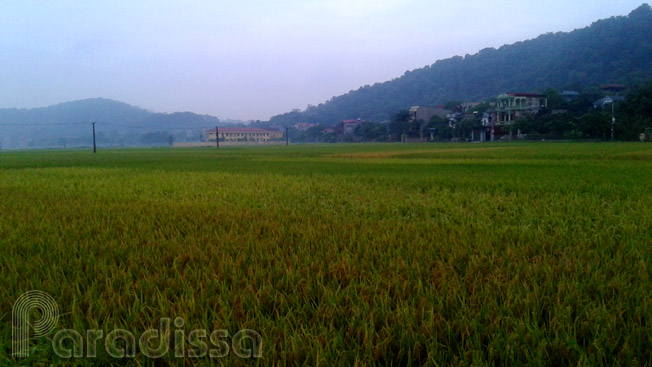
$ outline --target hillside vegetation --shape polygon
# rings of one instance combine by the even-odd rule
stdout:
[[[458,56],[436,62],[429,66],[407,72],[401,77],[385,82],[363,87],[303,111],[295,111],[273,117],[270,122],[288,125],[300,122],[310,122],[331,125],[343,119],[360,118],[375,121],[387,121],[393,113],[414,105],[432,105],[443,104],[449,101],[483,101],[504,92],[541,92],[548,88],[577,90],[608,83],[617,83],[633,86],[652,78],[652,8],[648,5],[643,5],[626,16],[614,17],[598,21],[585,28],[566,33],[561,32],[544,34],[534,39],[503,46],[498,49],[487,48],[474,55]]]

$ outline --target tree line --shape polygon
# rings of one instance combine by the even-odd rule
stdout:
[[[595,107],[594,102],[606,95],[597,86],[585,90],[570,98],[563,95],[558,90],[550,88],[541,92],[548,98],[548,107],[540,110],[537,114],[527,115],[503,126],[503,130],[515,137],[520,133],[522,139],[539,140],[609,140],[611,136],[612,109],[611,104]],[[305,131],[291,130],[291,140],[301,142],[355,142],[370,141],[374,142],[401,141],[407,139],[418,139],[440,141],[470,141],[473,131],[484,129],[481,119],[484,113],[491,110],[493,99],[476,106],[466,112],[466,118],[451,119],[434,116],[428,121],[412,120],[408,110],[404,109],[395,112],[388,121],[380,122],[366,121],[358,126],[352,134],[339,134],[324,124],[320,124]],[[617,140],[631,141],[640,139],[642,133],[652,133],[652,80],[644,84],[630,89],[623,100],[614,102],[613,114],[615,118],[614,133]],[[444,106],[454,111],[461,102],[453,101]]]

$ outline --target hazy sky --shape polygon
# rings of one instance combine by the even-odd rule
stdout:
[[[438,59],[474,53],[485,47],[493,47],[533,38],[542,33],[572,30],[590,25],[595,20],[628,13],[642,4],[644,0],[517,0],[373,0],[308,0],[118,1],[58,1],[0,0],[0,107],[39,107],[72,100],[99,97],[115,99],[158,112],[189,111],[214,115],[221,118],[266,119],[273,115],[319,103],[364,85],[399,77],[406,71],[434,63]]]

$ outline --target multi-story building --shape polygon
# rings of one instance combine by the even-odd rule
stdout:
[[[441,119],[446,119],[448,114],[450,114],[452,111],[439,107],[414,106],[409,109],[410,121],[421,121],[425,124],[428,124],[433,116],[437,116],[443,118]]]
[[[344,119],[346,120],[341,120],[339,124],[335,128],[335,132],[338,134],[351,135],[355,134],[356,129],[361,126],[366,122],[360,119]]]
[[[534,115],[548,106],[547,97],[544,95],[529,93],[502,93],[497,97],[492,109],[484,113],[481,118],[482,128],[474,128],[472,135],[472,141],[492,141],[506,137],[502,126],[510,124],[522,117],[529,115]],[[520,130],[516,135],[520,137]]]
[[[529,93],[501,93],[496,99],[496,105],[494,111],[493,122],[498,125],[510,123],[521,117],[537,114],[540,110],[547,107],[547,99],[544,95]]]
[[[503,124],[512,122],[519,118],[529,114],[530,115],[536,114],[542,109],[547,107],[547,99],[544,95],[529,93],[503,93],[496,98],[495,117],[494,121],[498,124]]]
[[[258,128],[235,128],[217,127],[220,141],[238,141],[261,142],[266,142],[275,139],[281,139],[283,136],[283,132],[281,131]],[[216,141],[216,129],[211,129],[205,132],[206,141]]]

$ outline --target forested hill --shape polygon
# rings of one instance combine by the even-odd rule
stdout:
[[[272,117],[270,123],[287,125],[299,122],[311,122],[331,125],[342,119],[361,118],[376,121],[387,120],[392,113],[416,105],[435,105],[453,101],[483,101],[505,91],[530,92],[542,91],[548,88],[581,90],[588,87],[609,83],[629,85],[638,84],[652,77],[652,8],[645,3],[627,16],[620,16],[598,21],[585,28],[566,33],[548,33],[531,40],[503,46],[498,49],[488,48],[476,54],[440,60],[432,65],[411,71],[398,78],[385,82],[363,87],[303,111],[294,111]]]
[[[6,108],[0,110],[0,149],[14,149],[48,147],[69,147],[89,145],[92,132],[91,122],[95,122],[101,145],[112,146],[147,144],[147,134],[158,132],[163,138],[159,140],[167,144],[169,134],[175,134],[175,142],[198,141],[203,130],[219,125],[242,123],[231,120],[222,121],[216,117],[208,115],[201,115],[189,112],[157,113],[117,101],[101,98],[93,98],[63,103],[51,106],[27,109]],[[102,137],[114,136],[113,140]]]
[[[129,105],[129,104],[108,99],[100,98],[89,98],[91,99],[80,100],[62,103],[52,106],[26,109],[18,109],[14,108],[0,109],[0,124],[49,124],[72,123],[89,122],[93,121],[102,122],[116,122],[127,125],[137,123],[151,116],[153,113],[147,110]]]

